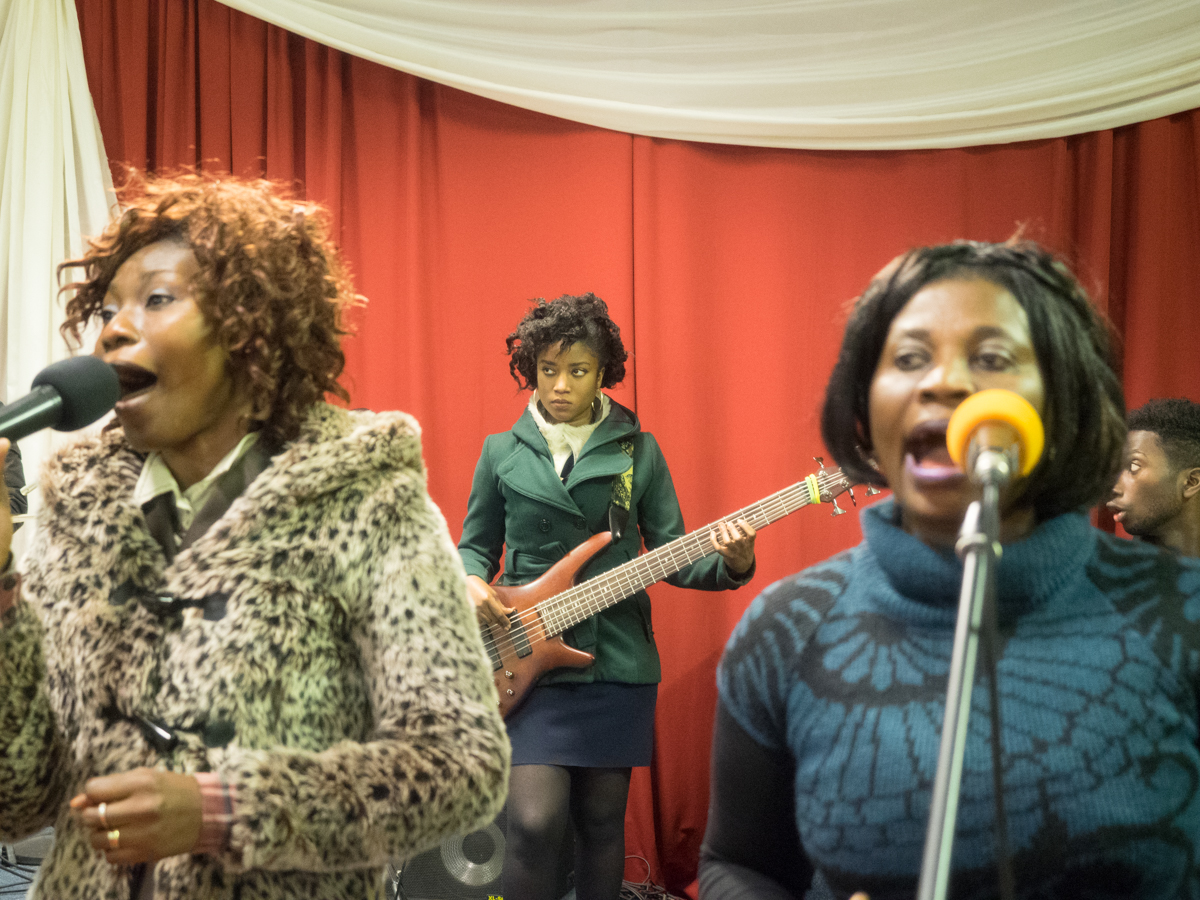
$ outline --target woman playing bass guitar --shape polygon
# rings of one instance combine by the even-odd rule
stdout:
[[[500,584],[528,584],[592,534],[610,530],[611,517],[627,518],[619,538],[583,572],[585,578],[635,558],[642,542],[651,550],[686,533],[667,464],[653,436],[641,430],[636,415],[601,392],[623,381],[627,354],[604,302],[590,293],[537,302],[507,339],[511,373],[520,386],[534,391],[528,406],[510,431],[487,437],[476,469],[459,549],[468,575],[468,587],[481,623],[508,626],[512,609],[504,606],[489,583],[504,564]],[[651,626],[649,598],[642,591],[566,631],[566,642],[597,657],[590,668],[551,671],[506,720],[513,750],[503,881],[505,900],[553,900],[559,849],[569,826],[575,831],[575,887],[578,900],[617,900],[624,872],[624,822],[631,767],[650,764],[659,663]],[[731,526],[721,523],[710,535],[715,553],[667,578],[675,586],[711,590],[734,589],[750,581],[754,567],[754,529],[743,519]]]

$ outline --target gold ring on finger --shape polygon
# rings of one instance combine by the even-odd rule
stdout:
[[[107,832],[107,837],[110,850],[118,850],[120,845],[120,836],[119,829],[112,829]]]

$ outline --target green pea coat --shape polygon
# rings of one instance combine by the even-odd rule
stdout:
[[[641,431],[635,413],[613,401],[609,415],[597,427],[581,451],[564,485],[555,471],[550,449],[527,408],[510,431],[486,437],[474,477],[459,550],[467,573],[491,582],[504,562],[500,585],[524,584],[534,580],[589,536],[607,530],[613,479],[633,465],[632,494],[628,522],[622,538],[596,557],[581,574],[586,579],[637,557],[642,542],[651,550],[687,533],[667,465],[653,435]],[[561,669],[547,673],[542,682],[613,681],[631,683],[655,683],[661,680],[661,668],[653,634],[649,597],[641,591],[564,632],[566,643],[596,655],[596,662],[585,670]],[[675,586],[707,590],[734,589],[751,580],[753,568],[739,578],[727,570],[722,556],[710,555],[666,579]],[[626,439],[633,443],[632,459],[619,445]]]

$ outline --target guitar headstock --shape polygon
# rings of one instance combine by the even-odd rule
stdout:
[[[852,503],[856,506],[857,502],[853,490],[854,486],[840,468],[826,468],[822,457],[818,456],[813,459],[818,463],[819,469],[815,476],[820,502],[829,503],[833,506],[832,516],[844,515],[846,511],[838,506],[836,498],[845,493],[849,495]],[[866,496],[872,496],[878,494],[879,490],[872,486],[867,486]]]

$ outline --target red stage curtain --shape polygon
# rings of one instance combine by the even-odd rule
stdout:
[[[483,435],[508,428],[525,403],[507,374],[504,339],[533,297],[594,291],[608,301],[636,361],[615,397],[635,409],[666,450],[687,520],[697,527],[803,478],[822,452],[816,414],[839,341],[845,306],[887,260],[910,246],[959,238],[1002,240],[1019,228],[1068,256],[1125,338],[1125,381],[1131,405],[1165,394],[1200,397],[1200,316],[1200,191],[1199,110],[1107,132],[1021,144],[953,150],[862,153],[774,150],[656,140],[596,129],[497,104],[327,49],[207,0],[77,0],[88,72],[110,159],[152,169],[186,165],[282,178],[330,208],[361,292],[369,298],[347,350],[352,405],[412,411],[422,422],[431,490],[457,535]],[[753,595],[772,581],[857,542],[860,534],[854,515],[834,520],[822,506],[803,510],[761,534],[756,583],[733,595],[654,589],[656,632],[664,660],[655,764],[637,772],[628,817],[628,848],[649,860],[652,880],[678,892],[692,880],[705,821],[715,665],[728,633]],[[645,868],[631,861],[627,876],[640,881]]]

